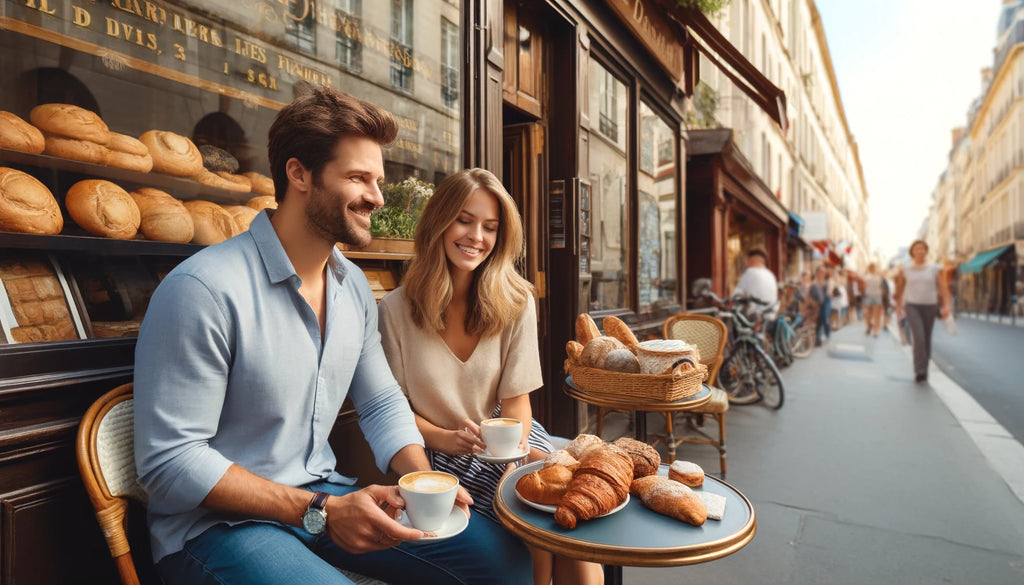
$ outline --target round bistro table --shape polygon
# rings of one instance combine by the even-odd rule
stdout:
[[[726,482],[706,475],[704,485],[693,490],[710,492],[726,497],[726,503],[722,520],[708,519],[702,526],[697,527],[657,513],[644,507],[637,497],[632,497],[623,509],[609,516],[578,522],[575,529],[567,530],[555,522],[553,514],[535,509],[522,502],[515,493],[515,485],[522,476],[541,468],[543,462],[535,462],[517,468],[505,476],[499,484],[493,503],[496,514],[506,528],[529,544],[560,555],[606,565],[606,581],[611,585],[622,583],[622,566],[663,567],[700,563],[724,557],[744,547],[756,534],[756,519],[753,507],[744,495]],[[667,477],[668,465],[660,465],[659,474]]]

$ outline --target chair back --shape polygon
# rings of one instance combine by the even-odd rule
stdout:
[[[712,316],[690,313],[679,313],[667,319],[663,325],[663,338],[668,339],[679,339],[697,347],[701,360],[708,368],[708,377],[707,384],[712,387],[716,384],[717,376],[723,361],[723,353],[727,338],[727,328],[724,322]]]
[[[78,431],[76,450],[79,468],[87,494],[95,509],[97,518],[124,585],[139,585],[140,581],[133,562],[128,538],[127,523],[128,498],[145,505],[148,498],[139,483],[134,457],[133,384],[127,383],[114,389],[97,399],[83,417]]]

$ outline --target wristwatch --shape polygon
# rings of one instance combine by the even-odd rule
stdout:
[[[324,532],[327,522],[327,514],[325,508],[328,498],[328,494],[317,490],[302,517],[302,525],[305,530],[311,534],[318,535]]]

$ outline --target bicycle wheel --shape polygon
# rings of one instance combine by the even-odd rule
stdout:
[[[810,356],[815,346],[816,334],[813,327],[809,324],[805,322],[801,327],[797,328],[796,333],[796,337],[793,341],[792,350],[793,356],[797,358],[805,358]]]
[[[793,344],[796,338],[796,334],[789,320],[785,318],[779,318],[777,325],[776,343],[777,347],[772,356],[777,366],[780,368],[786,367],[794,361],[793,348]]]
[[[718,383],[727,394],[729,403],[740,405],[752,404],[762,400],[762,396],[757,391],[754,368],[756,367],[750,348],[757,349],[754,343],[740,339],[724,361],[718,375]]]
[[[782,407],[784,400],[784,390],[782,377],[777,367],[768,355],[761,348],[753,347],[751,359],[754,365],[754,376],[756,392],[761,396],[765,406],[777,410]]]

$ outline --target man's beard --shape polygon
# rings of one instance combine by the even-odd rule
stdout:
[[[330,194],[320,185],[314,183],[311,194],[306,206],[306,222],[314,232],[327,241],[334,243],[338,242],[359,247],[364,247],[369,244],[372,238],[369,230],[355,224],[346,212],[348,207],[341,208],[334,203],[335,197]]]

